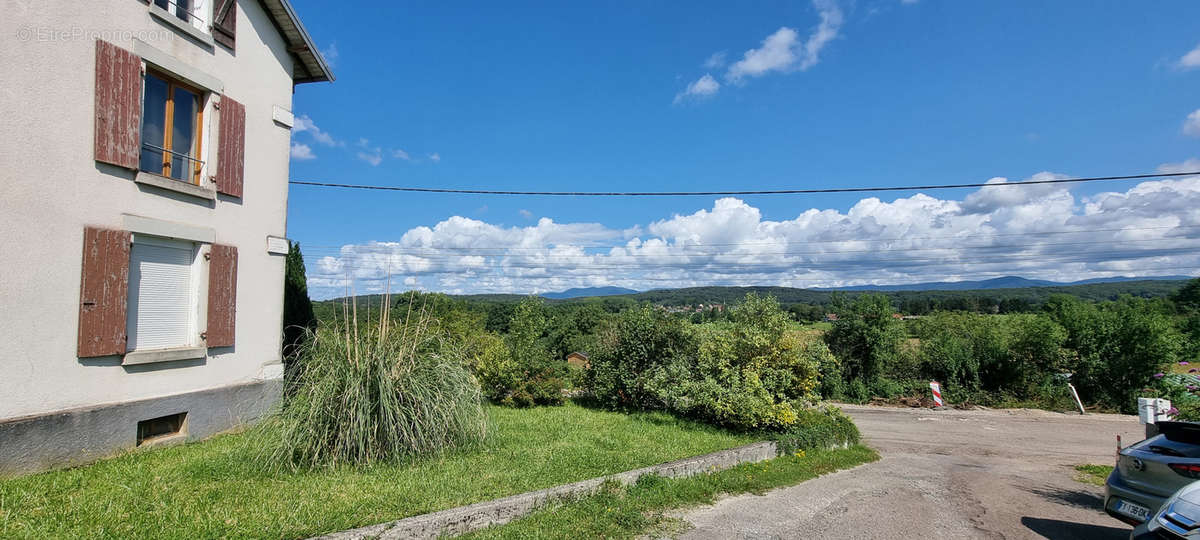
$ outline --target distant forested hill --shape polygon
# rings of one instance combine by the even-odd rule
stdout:
[[[1150,298],[1167,296],[1183,287],[1187,280],[1141,280],[1091,284],[962,290],[845,291],[802,289],[783,287],[705,287],[657,290],[626,296],[634,300],[666,305],[686,305],[735,302],[749,292],[774,295],[783,304],[798,303],[822,305],[830,304],[835,292],[851,297],[868,292],[876,292],[890,297],[904,311],[905,304],[928,302],[946,308],[945,304],[951,300],[975,301],[980,300],[991,300],[998,304],[1005,299],[1039,305],[1053,294],[1067,294],[1094,301],[1113,300],[1124,294]]]
[[[1113,300],[1124,294],[1146,298],[1165,297],[1180,289],[1187,280],[1136,280],[1105,283],[970,290],[926,290],[870,291],[889,296],[902,312],[918,314],[939,309],[956,309],[985,312],[995,306],[1002,311],[1024,311],[1040,305],[1053,294],[1067,294],[1091,301]],[[744,287],[718,287],[714,286],[655,290],[631,294],[546,300],[550,304],[597,304],[609,311],[615,311],[632,304],[644,302],[668,306],[708,304],[733,304],[750,292],[773,296],[784,304],[805,304],[817,306],[829,305],[836,293],[851,298],[868,291],[836,291],[764,286]],[[484,304],[515,304],[527,296],[514,294],[479,294],[448,297],[455,301]],[[358,310],[378,310],[381,302],[380,295],[357,296]],[[325,314],[341,307],[341,298],[316,303],[315,308]],[[402,293],[392,296],[398,300]]]

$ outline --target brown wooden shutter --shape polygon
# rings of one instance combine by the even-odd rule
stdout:
[[[95,127],[94,148],[95,160],[131,169],[137,169],[139,159],[142,86],[141,59],[129,51],[102,40],[96,40],[95,102]]]
[[[245,143],[245,109],[243,105],[228,96],[222,96],[219,105],[220,114],[218,139],[218,162],[216,176],[217,192],[242,198],[243,190]]]
[[[237,247],[213,244],[210,251],[209,272],[207,330],[207,347],[225,347],[234,345],[235,331],[238,255]]]
[[[126,325],[131,235],[128,231],[110,230],[89,227],[84,229],[78,336],[78,356],[82,358],[124,354],[126,350]]]
[[[212,33],[214,40],[222,45],[231,49],[235,49],[235,42],[237,13],[236,0],[217,0],[215,4],[213,15],[214,19],[212,26]]]

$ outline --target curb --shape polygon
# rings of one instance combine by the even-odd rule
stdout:
[[[314,537],[315,540],[353,540],[369,538],[390,539],[428,538],[433,539],[448,535],[459,535],[491,526],[507,523],[554,502],[579,498],[596,492],[605,481],[611,479],[627,485],[634,483],[643,475],[654,474],[670,479],[726,469],[740,464],[767,460],[777,457],[776,443],[765,441],[703,455],[558,486],[389,522]]]

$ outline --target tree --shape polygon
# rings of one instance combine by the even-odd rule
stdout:
[[[317,323],[312,304],[307,292],[306,272],[299,242],[289,242],[289,249],[285,263],[284,301],[283,310],[283,340],[282,351],[285,361],[293,361],[298,348],[309,332],[315,330]]]
[[[1126,296],[1117,301],[1094,304],[1064,295],[1056,295],[1046,302],[1045,310],[1068,331],[1065,346],[1074,354],[1070,366],[1075,374],[1072,379],[1085,399],[1090,399],[1129,412],[1133,411],[1135,393],[1150,382],[1153,374],[1164,370],[1178,358],[1184,340],[1161,304],[1151,300]]]
[[[625,310],[600,334],[595,353],[590,359],[591,368],[587,372],[587,385],[598,402],[608,407],[622,409],[653,409],[662,406],[655,394],[647,388],[648,379],[660,368],[667,365],[678,356],[693,355],[698,347],[689,331],[689,324],[681,318],[670,316],[648,304]]]
[[[566,365],[564,361],[553,359],[546,347],[543,338],[548,322],[544,301],[539,297],[531,296],[521,301],[514,310],[509,325],[510,332],[504,341],[507,349],[507,359],[491,355],[480,369],[480,378],[488,397],[499,404],[522,407],[536,405],[561,405],[564,401],[563,391],[565,387]]]
[[[866,381],[871,381],[884,374],[884,370],[898,356],[900,344],[905,337],[903,328],[898,320],[892,316],[895,312],[888,296],[872,293],[856,297],[847,309],[841,309],[831,331],[826,334],[826,340],[830,349],[842,362],[845,375],[849,381],[859,377]]]
[[[1170,297],[1175,304],[1180,313],[1189,314],[1200,312],[1200,278],[1196,278],[1188,282],[1178,291]]]

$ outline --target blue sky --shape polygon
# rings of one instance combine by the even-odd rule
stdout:
[[[1200,2],[1161,2],[1150,11],[1133,2],[955,2],[886,0],[730,3],[691,2],[517,3],[379,3],[366,12],[314,0],[293,0],[309,31],[334,66],[337,82],[299,86],[294,103],[292,179],[401,186],[534,190],[714,190],[846,187],[1021,180],[1039,175],[1085,176],[1200,169],[1200,73]],[[773,284],[804,286],[983,278],[1010,273],[1050,279],[1200,273],[1200,258],[1185,250],[1200,243],[1200,177],[1154,183],[1108,182],[1070,188],[1006,188],[870,195],[610,199],[465,196],[344,191],[297,186],[290,190],[288,235],[304,246],[314,297],[376,289],[388,273],[399,286],[456,292],[536,292],[609,283],[639,289],[707,284]]]

